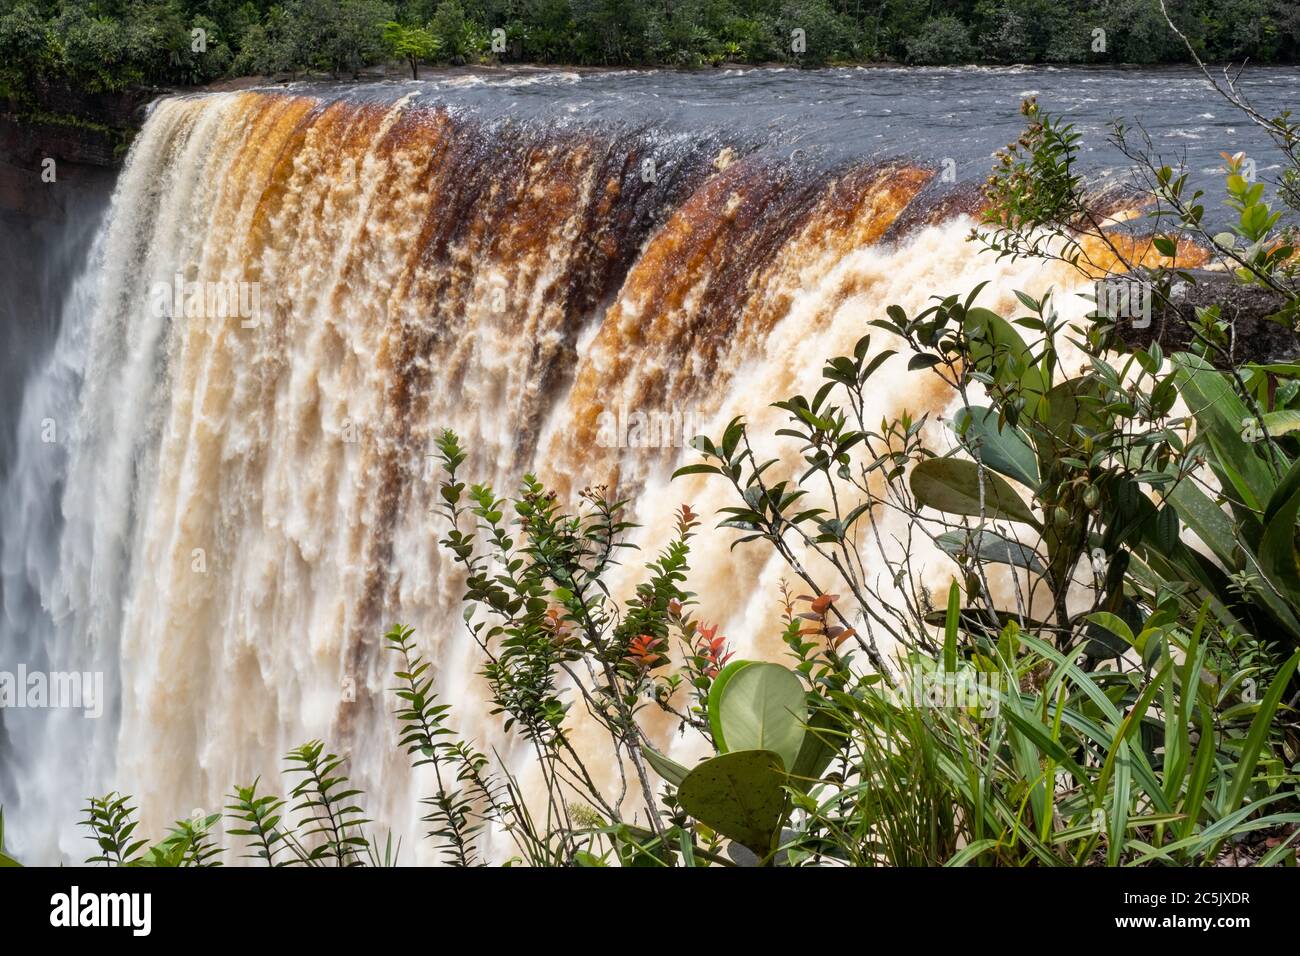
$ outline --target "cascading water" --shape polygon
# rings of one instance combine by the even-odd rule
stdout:
[[[16,428],[21,438],[2,489],[0,668],[103,673],[102,717],[67,709],[5,710],[0,799],[11,809],[9,840],[20,857],[49,862],[87,856],[77,822],[85,796],[114,789],[136,795],[143,832],[160,834],[175,817],[220,809],[233,783],[275,778],[287,749],[316,736],[348,754],[371,815],[406,837],[408,862],[433,861],[417,822],[428,786],[395,745],[390,659],[380,635],[395,620],[413,626],[460,732],[484,750],[493,745],[527,777],[527,754],[513,752],[478,690],[479,654],[459,619],[460,579],[439,549],[433,437],[450,426],[472,452],[465,473],[508,491],[527,469],[564,495],[604,482],[632,500],[637,542],[651,554],[681,501],[708,517],[727,497],[703,481],[668,482],[694,426],[712,433],[737,413],[769,433],[783,416],[767,403],[818,386],[823,358],[844,353],[889,303],[919,309],[930,294],[962,292],[989,278],[986,305],[1012,307],[1012,291],[1070,283],[1066,273],[995,261],[967,242],[961,195],[942,192],[938,165],[844,160],[812,168],[723,133],[575,123],[521,123],[388,95],[380,100],[289,91],[216,94],[157,102],[127,161],[89,263],[70,296],[57,343],[29,379]],[[734,551],[725,530],[695,539],[690,586],[742,656],[779,656],[774,595],[785,568],[764,552]],[[895,361],[875,379],[876,418],[940,408],[946,397]],[[627,426],[654,417],[681,425],[644,448]],[[936,559],[926,571],[940,587],[951,570]],[[619,573],[626,589],[640,577],[634,560]]]

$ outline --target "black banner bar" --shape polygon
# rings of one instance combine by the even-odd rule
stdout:
[[[348,870],[215,868],[183,871],[138,868],[0,869],[0,922],[5,938],[95,936],[129,947],[154,941],[202,941],[204,945],[325,939],[332,947],[354,943],[373,946],[404,926],[429,927],[444,919],[450,931],[475,925],[492,941],[497,934],[528,934],[569,923],[588,926],[591,920],[614,920],[653,935],[674,920],[671,900],[680,900],[692,922],[706,908],[697,894],[709,894],[708,910],[721,914],[735,906],[809,906],[828,934],[843,925],[843,907],[902,932],[922,931],[926,943],[969,940],[981,925],[1027,931],[1156,936],[1173,931],[1228,943],[1236,934],[1294,929],[1297,878],[1286,869],[997,870],[803,869],[665,873],[651,870],[401,869]]]

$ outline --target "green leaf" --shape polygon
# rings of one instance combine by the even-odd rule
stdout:
[[[1193,481],[1185,479],[1174,484],[1167,494],[1167,501],[1177,512],[1184,525],[1192,531],[1228,569],[1233,569],[1239,564],[1234,555],[1237,537],[1232,521],[1224,509],[1198,488]]]
[[[1189,778],[1186,795],[1180,808],[1186,815],[1180,834],[1181,839],[1189,839],[1194,832],[1205,803],[1205,797],[1215,762],[1215,743],[1214,730],[1209,707],[1202,701],[1198,707],[1198,715],[1200,719],[1200,736],[1194,761]],[[1183,694],[1193,692],[1184,685]]]
[[[727,684],[738,672],[756,662],[748,660],[737,660],[731,662],[721,670],[712,683],[707,704],[708,716],[715,745],[720,753],[726,753],[729,748],[726,742],[721,721],[720,707],[721,695]]]
[[[651,834],[646,838],[628,826],[620,826],[614,831],[616,847],[622,866],[634,868],[660,868],[668,865],[671,858],[671,851],[658,836]]]
[[[1260,419],[1271,437],[1278,437],[1292,433],[1300,429],[1300,410],[1292,409],[1283,409],[1263,414]]]
[[[1123,639],[1128,645],[1136,647],[1137,641],[1129,625],[1117,615],[1112,613],[1103,611],[1086,615],[1086,620]]]
[[[1069,449],[1077,444],[1076,426],[1091,432],[1102,432],[1106,427],[1098,397],[1100,386],[1094,379],[1080,377],[1061,382],[1047,391],[1034,416],[1042,427],[1040,432],[1035,434],[1035,445],[1039,459],[1046,470]]]
[[[781,758],[783,766],[795,766],[803,741],[807,710],[803,685],[794,673],[782,665],[765,662],[756,662],[736,672],[720,693],[720,723],[729,750],[767,750],[775,753]]]
[[[1225,813],[1232,813],[1241,805],[1250,784],[1261,753],[1265,746],[1276,710],[1300,659],[1300,651],[1290,657],[1279,669],[1262,700],[1242,746],[1227,798]]]
[[[912,491],[921,504],[949,514],[980,516],[980,468],[975,462],[962,459],[948,458],[933,458],[921,462],[913,468],[910,480]],[[984,469],[984,513],[987,518],[1018,521],[1038,526],[1029,507],[1008,482],[989,469]]]
[[[688,769],[647,745],[642,745],[642,751],[647,761],[660,776],[675,786],[680,787],[681,783],[689,773]]]
[[[989,408],[976,406],[960,409],[954,417],[953,426],[966,450],[974,457],[977,446],[980,458],[986,466],[1031,488],[1038,486],[1039,476],[1037,458],[1033,450],[1020,432],[1008,423],[999,421],[998,412]]]
[[[1259,547],[1259,566],[1266,579],[1293,608],[1300,607],[1300,558],[1297,554],[1295,541],[1297,517],[1300,512],[1300,462],[1296,462],[1268,501],[1264,518],[1264,534]]]
[[[839,748],[842,731],[840,721],[831,708],[822,706],[812,708],[798,756],[790,769],[790,784],[804,792],[819,779]]]
[[[1180,540],[1179,533],[1179,521],[1176,509],[1166,505],[1157,511],[1149,529],[1150,537],[1162,554],[1172,554],[1178,546]]]
[[[936,543],[946,553],[955,557],[958,553],[965,552],[982,561],[1009,565],[1024,568],[1040,574],[1045,573],[1045,567],[1033,549],[989,529],[968,534],[958,531],[945,532],[936,538]]]
[[[742,750],[716,756],[694,768],[682,783],[678,793],[679,801],[688,814],[709,827],[755,852],[760,858],[768,855],[787,811],[788,801],[784,786],[786,775],[780,757],[767,750]]]
[[[1213,455],[1213,464],[1220,475],[1248,508],[1261,512],[1276,481],[1265,463],[1259,458],[1251,444],[1242,440],[1243,422],[1252,419],[1250,411],[1238,396],[1227,378],[1198,356],[1181,351],[1171,356],[1171,364],[1176,368],[1175,383],[1198,427]]]
[[[969,844],[942,864],[946,867],[964,867],[971,861],[989,850],[996,850],[1001,846],[1000,841],[989,838],[983,838]]]
[[[957,668],[957,643],[961,606],[961,591],[955,579],[950,585],[945,620],[945,636],[943,648],[943,663],[944,671],[949,674],[955,673]]]
[[[1026,308],[1032,312],[1037,313],[1042,310],[1042,306],[1037,300],[1020,290],[1013,290],[1016,297]]]
[[[684,466],[673,472],[672,480],[682,476],[696,474],[721,474],[719,468],[713,465],[705,464],[695,464]]]
[[[1010,323],[989,309],[976,307],[970,309],[965,313],[964,332],[971,340],[970,351],[974,366],[981,371],[990,371],[1002,384],[1018,386],[1031,396],[1040,396],[1047,390],[1042,371],[1035,362],[1032,353]]]

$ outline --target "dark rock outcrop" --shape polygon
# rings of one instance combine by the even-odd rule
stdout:
[[[1300,360],[1300,336],[1294,328],[1268,318],[1282,308],[1287,299],[1283,293],[1256,286],[1244,286],[1226,272],[1193,270],[1194,283],[1181,278],[1174,281],[1166,302],[1156,296],[1152,304],[1150,324],[1144,327],[1127,318],[1115,320],[1118,338],[1129,348],[1145,348],[1157,339],[1166,353],[1188,348],[1192,341],[1197,309],[1218,305],[1221,319],[1230,326],[1231,359],[1236,362],[1280,363]]]
[[[80,197],[76,194],[86,189],[99,190],[111,182],[131,140],[143,123],[145,106],[160,90],[142,89],[111,93],[83,93],[60,85],[36,84],[19,99],[9,99],[0,115],[0,211],[15,229],[34,222],[60,221]],[[48,160],[53,160],[53,182],[46,169]]]

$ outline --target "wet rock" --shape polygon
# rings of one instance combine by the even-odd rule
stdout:
[[[1300,360],[1300,336],[1293,327],[1269,318],[1283,307],[1287,299],[1283,293],[1264,288],[1243,286],[1226,272],[1194,270],[1188,273],[1196,280],[1175,279],[1166,302],[1156,296],[1152,304],[1149,324],[1124,318],[1116,320],[1116,334],[1127,348],[1144,348],[1157,339],[1166,353],[1187,349],[1192,342],[1197,310],[1218,304],[1222,318],[1230,327],[1230,359],[1234,362],[1276,363]]]

